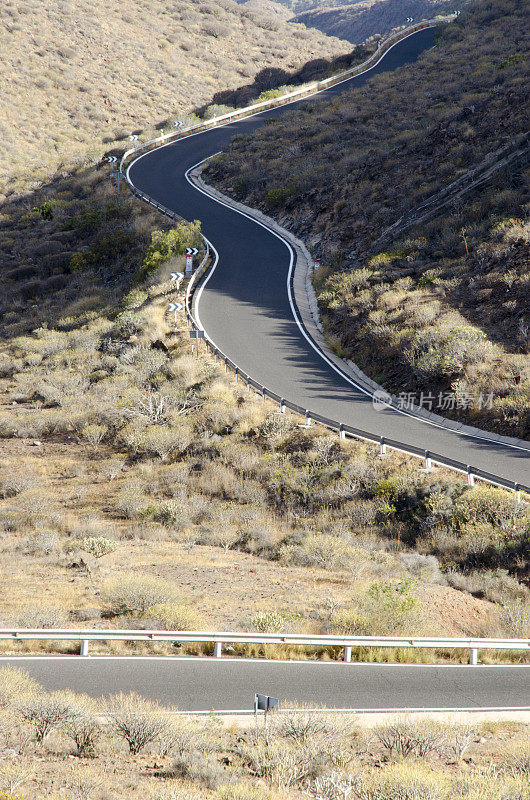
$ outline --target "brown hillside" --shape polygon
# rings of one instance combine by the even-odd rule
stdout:
[[[207,103],[218,88],[236,88],[246,84],[260,71],[269,67],[296,70],[310,60],[346,53],[348,44],[249,8],[242,8],[232,0],[209,3],[192,0],[136,0],[124,4],[123,0],[58,0],[50,4],[36,0],[4,0],[0,5],[0,63],[2,78],[0,100],[0,134],[3,146],[0,161],[0,196],[24,183],[30,168],[39,168],[32,180],[43,177],[60,164],[82,159],[89,150],[98,158],[105,147],[135,131],[186,114]]]

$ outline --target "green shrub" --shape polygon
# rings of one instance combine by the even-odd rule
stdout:
[[[197,247],[201,246],[200,227],[200,221],[189,223],[179,223],[172,229],[168,231],[154,231],[151,235],[151,243],[148,248],[137,276],[137,281],[143,281],[148,275],[153,273],[164,263],[174,256],[184,254],[187,247]]]

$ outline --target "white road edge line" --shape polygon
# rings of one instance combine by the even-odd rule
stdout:
[[[413,668],[420,669],[466,669],[482,671],[492,669],[530,669],[530,663],[478,665],[464,664],[403,663],[379,662],[310,661],[304,660],[239,658],[223,656],[221,659],[209,656],[147,655],[137,656],[92,655],[84,656],[69,654],[59,654],[55,655],[0,655],[0,663],[4,661],[78,661],[85,663],[100,661],[157,661],[161,663],[168,663],[190,661],[196,663],[235,664],[273,664],[279,666],[303,666],[320,669],[325,667],[334,668],[343,666],[348,669],[352,667],[368,668],[407,669]]]
[[[273,230],[263,223],[219,200],[193,184],[187,174],[214,156],[208,156],[187,170],[185,174],[186,180],[194,189],[215,202],[247,218],[266,229],[284,243],[290,252],[291,260],[287,279],[288,295],[294,319],[303,336],[319,356],[339,375],[355,388],[369,397],[373,397],[372,393],[354,382],[349,376],[344,373],[331,361],[326,356],[307,333],[298,317],[293,303],[290,284],[294,259],[294,253],[290,244]],[[441,424],[427,420],[403,410],[389,406],[390,409],[407,417],[447,432],[495,445],[530,453],[530,449],[497,441],[488,437],[454,430],[447,428]],[[362,72],[344,79],[333,86],[339,86],[371,71],[381,62],[394,47],[423,30],[429,30],[437,26],[432,25],[411,33],[394,44],[384,52],[376,63]],[[203,328],[199,314],[199,303],[202,292],[213,274],[219,262],[219,254],[211,242],[203,235],[204,239],[212,249],[215,254],[215,260],[198,291],[195,306],[199,326]],[[182,141],[232,125],[243,120],[238,120],[195,133],[172,142],[167,143],[158,147],[157,151],[177,144]],[[279,107],[283,108],[307,100],[334,87],[328,87],[320,90],[309,96],[293,100]],[[130,177],[130,171],[134,164],[154,151],[148,151],[133,160],[127,168],[126,173],[127,182],[134,186]],[[241,119],[245,120],[267,113],[275,109],[266,109]],[[207,334],[209,341],[217,347],[212,338]]]
[[[215,156],[209,156],[188,169],[185,173],[185,177],[190,186],[211,200],[248,219],[268,231],[283,243],[290,252],[290,263],[287,278],[287,288],[289,301],[294,320],[303,336],[316,353],[340,376],[353,387],[369,397],[373,397],[373,393],[358,384],[329,359],[307,332],[297,312],[291,289],[291,281],[294,264],[294,251],[290,243],[266,224],[210,194],[192,182],[189,173]],[[447,428],[443,425],[423,418],[405,410],[388,405],[389,409],[414,420],[458,436],[463,436],[490,444],[530,453],[530,449],[517,445],[497,441],[488,437]],[[202,282],[196,294],[195,309],[196,318],[200,328],[204,330],[199,313],[199,305],[203,290],[214,273],[219,261],[219,255],[212,242],[203,235],[204,239],[215,254],[215,259],[206,277]],[[216,348],[217,346],[211,337],[207,333],[207,338]]]
[[[513,706],[490,707],[472,706],[470,707],[407,707],[399,708],[352,708],[330,707],[305,709],[311,713],[344,713],[367,714],[399,714],[404,715],[418,713],[443,713],[447,714],[458,713],[491,713],[514,712],[530,712],[530,706]],[[241,716],[255,716],[254,710],[243,709],[233,710],[212,710],[178,711],[182,715],[208,715],[213,713],[222,716],[234,715]],[[295,710],[287,707],[280,710],[286,711]]]

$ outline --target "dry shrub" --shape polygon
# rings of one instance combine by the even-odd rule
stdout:
[[[379,741],[388,751],[390,755],[399,758],[404,758],[412,755],[419,758],[424,758],[434,753],[442,756],[447,749],[449,738],[452,732],[450,727],[429,719],[415,721],[397,716],[396,720],[375,728],[374,733]],[[457,746],[453,736],[451,740],[452,746]],[[457,740],[461,745],[461,738]]]
[[[76,746],[76,755],[82,757],[94,757],[97,744],[104,731],[101,720],[101,711],[97,702],[87,695],[75,695],[71,701],[71,714],[63,723],[61,727],[63,732]]]
[[[102,592],[103,601],[111,613],[117,614],[130,613],[138,613],[143,614],[149,609],[160,604],[178,603],[181,598],[181,593],[176,586],[162,579],[147,575],[124,575],[103,587]]]
[[[2,667],[0,670],[0,708],[5,708],[11,706],[19,701],[24,696],[29,696],[37,693],[41,688],[37,682],[25,671],[17,667]]]
[[[70,692],[43,692],[42,690],[37,693],[26,696],[19,701],[16,707],[21,716],[33,727],[35,739],[39,744],[49,735],[51,731],[67,724],[75,714],[72,702],[76,697]]]
[[[518,740],[511,743],[501,755],[500,762],[501,768],[507,772],[516,775],[526,776],[527,780],[530,775],[530,742],[527,740]]]
[[[144,623],[149,628],[155,628],[159,627],[165,630],[181,631],[192,630],[199,630],[204,629],[206,623],[203,617],[194,609],[186,605],[179,603],[169,602],[157,604],[148,608],[144,616]]]
[[[156,741],[167,732],[171,724],[167,710],[154,701],[147,700],[134,693],[126,694],[121,693],[110,698],[107,709],[116,734],[126,742],[131,753],[135,755],[149,746],[155,745]]]

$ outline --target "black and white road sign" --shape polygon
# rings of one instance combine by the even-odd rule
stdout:
[[[184,307],[182,303],[178,302],[170,302],[168,306],[168,311],[170,312],[174,312],[174,321],[175,329],[177,326],[177,317],[179,312],[182,311],[183,307]]]
[[[118,158],[115,156],[106,156],[106,160],[110,163],[114,163],[117,162]]]
[[[170,276],[171,281],[181,281],[184,277],[184,273],[180,272],[172,272]]]
[[[182,127],[184,123],[182,122],[184,121],[174,121],[173,123],[174,127]]]
[[[186,254],[189,255],[193,256],[197,255],[199,251],[198,250],[197,248],[187,248],[186,250]]]
[[[409,23],[413,22],[413,19],[415,19],[411,17],[407,17],[407,23]]]
[[[128,137],[130,141],[137,141],[139,137],[139,136],[135,134],[132,134]]]

